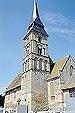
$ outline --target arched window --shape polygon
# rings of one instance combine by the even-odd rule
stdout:
[[[45,60],[44,65],[44,70],[47,71],[47,60]]]
[[[42,46],[40,45],[36,46],[38,47],[38,54],[41,55],[42,53]]]
[[[37,57],[35,57],[34,62],[34,68],[36,71],[37,67]]]
[[[42,53],[42,48],[39,48],[38,46],[38,54],[41,55]]]
[[[40,59],[39,62],[39,69],[42,70],[42,59]]]
[[[70,68],[70,77],[72,75],[74,67],[71,65]]]

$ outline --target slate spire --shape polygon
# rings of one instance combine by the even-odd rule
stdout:
[[[34,4],[32,13],[32,17],[31,22],[28,28],[29,30],[31,28],[33,24],[36,24],[42,27],[43,29],[44,27],[44,26],[40,19],[37,6],[36,0],[34,0]]]
[[[34,4],[33,8],[31,21],[28,27],[28,31],[26,35],[27,36],[30,31],[34,31],[42,34],[48,37],[48,35],[45,30],[44,27],[44,26],[40,19],[37,6],[36,0],[34,0]],[[25,38],[24,37],[24,39],[25,39]]]
[[[32,21],[36,19],[37,18],[39,18],[39,13],[38,12],[36,0],[34,0],[34,4],[32,16]]]

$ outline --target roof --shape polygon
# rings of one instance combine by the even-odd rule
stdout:
[[[35,26],[31,26],[33,27],[29,30],[37,31],[35,32],[42,33],[44,35],[48,36],[48,35],[45,30],[40,27]]]
[[[44,27],[44,26],[40,19],[37,6],[36,0],[34,0],[34,5],[32,14],[32,18],[30,23],[28,27],[28,31],[25,37],[24,36],[24,41],[26,37],[30,32],[31,30],[32,32],[32,30],[47,36],[48,38],[48,35],[45,30]]]
[[[56,62],[52,71],[48,79],[48,80],[56,77],[60,76],[59,73],[60,70],[62,69],[66,62],[69,56],[66,57]]]
[[[34,4],[32,16],[32,21],[36,19],[37,18],[39,18],[39,15],[37,5],[36,0],[34,0]]]
[[[32,13],[32,17],[31,22],[28,28],[29,30],[30,28],[30,27],[34,22],[42,26],[43,28],[44,26],[40,19],[37,6],[36,0],[34,0],[34,5]]]
[[[71,75],[70,77],[65,84],[63,90],[74,88],[75,88],[75,74]]]
[[[7,87],[5,92],[7,92],[20,86],[21,86],[21,75],[23,74],[18,74],[16,77],[8,87],[8,89]]]

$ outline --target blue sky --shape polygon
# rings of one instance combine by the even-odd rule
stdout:
[[[22,67],[23,49],[23,38],[25,35],[27,31],[27,28],[30,22],[32,13],[33,5],[33,0],[0,0],[0,94],[4,92],[5,89],[13,79],[20,71],[21,73]],[[75,0],[37,0],[38,8],[40,16],[41,19],[44,25],[46,30],[49,35],[48,41],[49,47],[49,54],[53,60],[55,62],[60,59],[70,54],[73,58],[75,61]]]

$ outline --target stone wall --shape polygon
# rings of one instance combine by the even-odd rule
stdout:
[[[31,84],[32,88],[31,86],[31,100],[32,102],[31,103],[32,111],[36,111],[34,112],[39,111],[48,110],[48,90],[47,81],[46,81],[49,74],[50,73],[42,73],[41,71],[37,72],[39,71],[36,71],[32,73],[32,78],[31,82],[32,80]]]
[[[58,78],[53,80],[49,82],[48,83],[48,100],[49,108],[50,110],[59,111],[63,111],[63,100],[64,102],[63,97],[63,93],[61,89],[60,78]]]
[[[50,64],[48,54],[48,50],[47,37],[41,34],[37,33],[33,31],[33,32],[30,33],[29,36],[28,35],[24,41],[24,50],[23,67],[23,72],[21,86],[22,94],[21,101],[22,99],[21,104],[27,104],[28,106],[28,110],[31,111],[36,111],[34,112],[42,110],[48,110],[48,94],[47,81],[46,81],[50,73]],[[38,53],[38,47],[42,49],[42,50],[41,54]],[[41,36],[41,42],[39,42],[38,37]],[[26,66],[26,70],[25,71],[24,67],[25,69],[24,62]],[[35,63],[35,58],[36,60],[36,66]],[[45,60],[46,62],[46,67],[45,66]],[[29,51],[28,55],[27,52],[27,51]],[[40,58],[41,60],[41,64],[40,63]],[[40,65],[41,66],[41,70],[40,67]],[[28,61],[29,59],[29,63]],[[45,71],[45,67],[46,69]]]
[[[6,93],[5,100],[5,104],[4,105],[5,109],[9,109],[9,108],[13,109],[16,108],[17,104],[18,106],[18,99],[22,98],[21,97],[21,88],[20,87],[16,88],[14,91],[14,89]]]
[[[68,61],[67,60],[66,64],[62,70],[60,78],[61,79],[62,89],[64,87],[65,83],[67,83],[70,79],[71,75],[70,74],[70,66],[73,66],[74,68],[72,74],[73,76],[75,73],[75,64],[74,60],[70,57]]]
[[[31,112],[31,70],[23,74],[21,84],[21,103],[22,105],[25,104],[29,106],[28,108]]]
[[[69,82],[72,78],[72,81],[75,77],[75,63],[73,59],[72,60],[71,56],[69,56],[67,61],[62,67],[59,71],[59,75],[57,75],[58,77],[53,79],[52,81],[51,79],[49,83],[48,81],[48,97],[49,109],[53,110],[62,111],[64,110],[66,103],[65,102],[66,98],[70,97],[69,96],[69,90],[67,90],[63,92],[63,90],[61,90],[65,87],[64,86],[68,84],[68,85],[71,85],[67,83],[69,83]],[[71,72],[70,68],[72,65],[74,67],[71,73],[70,70]],[[73,85],[72,83],[72,85],[71,88]]]

